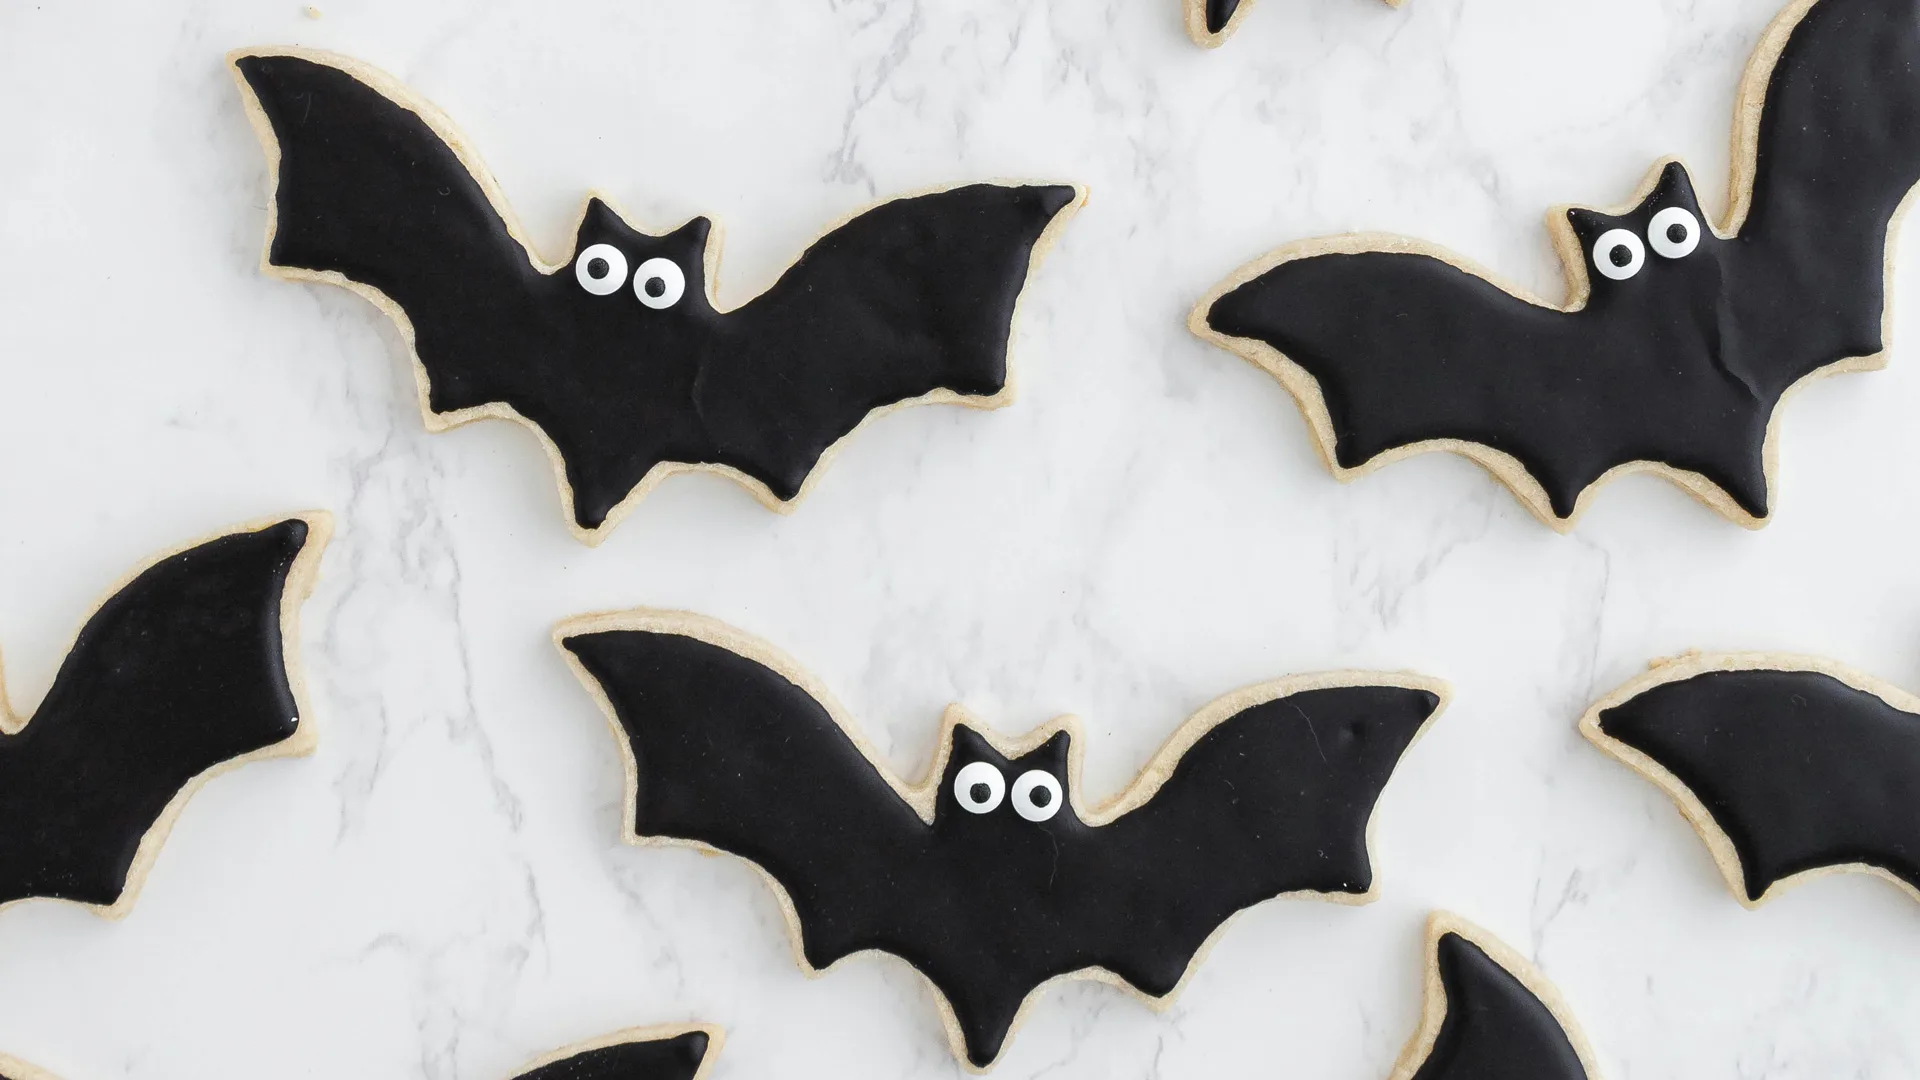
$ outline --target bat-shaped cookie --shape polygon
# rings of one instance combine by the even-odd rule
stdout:
[[[566,1048],[546,1057],[517,1074],[514,1080],[700,1080],[707,1075],[725,1039],[718,1027],[702,1026],[682,1028],[656,1028],[631,1030]]]
[[[1737,900],[1752,908],[1805,877],[1840,871],[1858,871],[1886,878],[1920,901],[1920,698],[1830,661],[1808,657],[1768,654],[1695,655],[1664,661],[1593,706],[1579,723],[1586,738],[1660,786],[1701,834]]]
[[[701,1080],[710,1072],[711,1064],[724,1042],[724,1034],[715,1026],[634,1029],[566,1048],[539,1060],[515,1075],[514,1080]],[[57,1080],[52,1075],[25,1062],[0,1054],[0,1080]]]
[[[1129,789],[1098,809],[1080,805],[1072,719],[1065,717],[1014,743],[996,741],[956,707],[949,710],[938,757],[921,787],[890,776],[823,688],[771,647],[717,622],[681,613],[645,611],[579,618],[559,626],[555,640],[606,710],[629,757],[630,841],[657,840],[725,851],[755,863],[781,897],[803,966],[814,972],[865,949],[892,953],[918,969],[936,989],[956,1055],[977,1070],[993,1063],[1035,989],[1056,976],[1087,975],[1130,986],[1153,1000],[1172,995],[1207,942],[1239,910],[1277,896],[1299,893],[1356,904],[1372,897],[1373,879],[1367,836],[1375,802],[1402,754],[1441,706],[1443,685],[1414,676],[1341,673],[1262,684],[1221,698],[1184,723]]]
[[[327,515],[316,513],[236,531],[170,554],[139,571],[102,602],[78,633],[41,705],[28,720],[15,720],[0,700],[0,906],[29,898],[54,898],[102,908],[109,917],[124,914],[181,807],[202,782],[221,771],[258,758],[304,754],[312,741],[299,720],[296,644],[297,615],[330,528]]]
[[[1208,48],[1215,48],[1223,44],[1238,28],[1255,4],[1255,0],[1182,0],[1187,32],[1194,42]],[[1391,6],[1398,7],[1403,0],[1385,0]]]
[[[637,230],[598,196],[586,202],[571,256],[554,265],[541,261],[509,212],[494,181],[442,114],[385,75],[345,57],[300,50],[236,52],[229,60],[267,155],[273,184],[264,267],[273,274],[350,286],[392,315],[411,347],[425,422],[435,432],[484,416],[520,420],[539,434],[553,461],[572,531],[592,544],[666,474],[706,467],[734,478],[776,510],[797,499],[838,442],[877,411],[929,400],[993,408],[1011,399],[1006,358],[1013,314],[1029,273],[1083,194],[1077,187],[979,183],[881,203],[831,228],[763,293],[734,310],[716,310],[708,287],[719,254],[705,217],[658,236]]]
[[[1398,236],[1356,235],[1291,244],[1243,268],[1195,307],[1193,331],[1268,368],[1299,401],[1332,470],[1343,480],[1426,449],[1467,455],[1497,475],[1545,524],[1569,530],[1598,484],[1624,472],[1657,471],[1739,524],[1758,528],[1770,514],[1777,404],[1809,376],[1881,366],[1887,246],[1895,215],[1920,175],[1920,6],[1909,0],[1798,0],[1774,21],[1750,63],[1736,116],[1730,208],[1724,223],[1710,228],[1685,169],[1673,160],[1656,166],[1631,209],[1610,213],[1568,207],[1547,217],[1569,279],[1569,302],[1559,307],[1512,289],[1446,250]]]
[[[1389,1080],[1599,1080],[1594,1058],[1555,988],[1530,963],[1485,931],[1449,913],[1437,912],[1429,920],[1426,950],[1428,969],[1422,1023],[1404,1050]]]

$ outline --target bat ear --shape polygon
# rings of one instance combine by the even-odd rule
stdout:
[[[984,760],[1000,763],[1005,759],[986,739],[983,735],[963,721],[956,721],[952,727],[949,769],[955,766],[950,762]]]
[[[1583,250],[1590,249],[1599,236],[1618,225],[1619,219],[1589,209],[1578,207],[1569,207],[1566,211],[1568,221]]]
[[[1058,772],[1064,769],[1071,747],[1071,731],[1063,727],[1047,739],[1040,747],[1026,755],[1024,760],[1032,760],[1054,772]]]
[[[588,198],[577,233],[582,237],[592,236],[599,239],[631,232],[623,218],[605,201],[596,195]]]
[[[704,273],[707,247],[712,228],[712,220],[703,216],[696,216],[663,238],[661,242],[667,249],[670,257],[688,271]]]
[[[1698,202],[1690,175],[1682,163],[1676,160],[1666,163],[1654,188],[1643,205],[1644,209],[1658,210],[1671,206],[1680,206],[1694,212],[1698,217]]]

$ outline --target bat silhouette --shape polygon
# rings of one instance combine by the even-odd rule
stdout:
[[[1248,13],[1254,6],[1256,0],[1182,0],[1187,31],[1194,42],[1207,48],[1216,48],[1224,43],[1238,28]],[[1386,0],[1389,6],[1398,7],[1403,0]]]
[[[524,1069],[513,1080],[700,1080],[707,1075],[715,1056],[725,1041],[718,1027],[703,1026],[686,1028],[656,1028],[631,1030],[561,1050]]]
[[[257,524],[166,555],[136,573],[101,603],[76,636],[44,700],[29,720],[15,720],[0,693],[0,906],[30,898],[52,898],[93,906],[111,918],[125,914],[174,820],[192,793],[214,774],[255,759],[307,753],[312,741],[300,724],[292,651],[297,637],[297,613],[331,526],[327,515],[314,513],[269,524]]]
[[[702,1080],[710,1070],[712,1058],[724,1043],[724,1035],[718,1027],[691,1027],[635,1029],[567,1048],[544,1058],[517,1074],[513,1080]],[[52,1075],[25,1062],[0,1054],[0,1080],[57,1080]]]
[[[674,471],[704,467],[732,477],[776,510],[802,497],[818,464],[870,415],[905,404],[941,401],[993,408],[1010,400],[1006,355],[1013,315],[1028,274],[1083,194],[1077,187],[979,183],[881,203],[832,227],[764,292],[734,311],[716,309],[708,288],[719,254],[705,217],[658,236],[635,230],[599,196],[587,199],[569,258],[549,265],[535,254],[485,169],[439,112],[375,69],[343,57],[300,50],[235,52],[229,60],[267,155],[273,184],[264,267],[280,276],[349,286],[388,312],[409,342],[425,423],[434,432],[487,416],[519,420],[538,433],[553,462],[572,531],[593,544],[659,481]]]
[[[1487,932],[1449,913],[1437,912],[1429,920],[1426,948],[1428,972],[1422,1022],[1400,1057],[1390,1080],[1599,1080],[1593,1057],[1558,993],[1533,966]]]
[[[1375,802],[1402,754],[1441,706],[1444,684],[1414,676],[1341,673],[1265,683],[1221,698],[1184,723],[1127,791],[1095,810],[1080,805],[1074,721],[1063,717],[1018,742],[1000,742],[950,707],[928,783],[912,788],[888,774],[824,689],[774,649],[720,623],[683,613],[645,611],[578,618],[558,627],[555,641],[605,709],[628,756],[629,840],[690,844],[741,856],[761,870],[782,900],[802,966],[814,973],[851,954],[874,949],[898,956],[922,973],[935,988],[955,1054],[976,1070],[994,1062],[1030,996],[1049,979],[1080,974],[1128,986],[1153,1000],[1171,996],[1214,934],[1239,910],[1279,895],[1302,894],[1357,904],[1371,898],[1374,884],[1366,835]]]
[[[1806,877],[1841,871],[1863,872],[1889,880],[1920,901],[1920,698],[1825,659],[1774,654],[1691,655],[1663,662],[1594,705],[1580,720],[1581,731],[1591,742],[1660,786],[1702,836],[1737,900],[1752,908]]]
[[[1737,111],[1729,216],[1710,229],[1685,168],[1671,159],[1655,167],[1632,208],[1612,213],[1563,207],[1547,217],[1569,281],[1570,301],[1558,307],[1499,283],[1457,255],[1416,240],[1372,234],[1291,244],[1241,269],[1198,304],[1189,322],[1195,333],[1261,364],[1298,399],[1330,467],[1343,481],[1417,452],[1447,449],[1486,466],[1546,525],[1570,530],[1596,486],[1621,473],[1656,471],[1739,524],[1758,528],[1769,517],[1778,403],[1794,386],[1813,376],[1882,366],[1886,248],[1897,210],[1920,175],[1920,8],[1911,0],[1799,0],[1776,18],[1751,60]]]

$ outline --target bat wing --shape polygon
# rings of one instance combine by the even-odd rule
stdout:
[[[1645,358],[1606,350],[1603,341],[1583,331],[1581,315],[1522,299],[1436,250],[1323,250],[1316,246],[1253,265],[1194,313],[1196,332],[1267,367],[1298,398],[1335,472],[1346,475],[1421,449],[1447,449],[1470,456],[1493,471],[1550,524],[1562,524],[1574,514],[1581,493],[1612,468],[1642,453],[1639,428],[1670,431],[1667,405],[1635,399],[1632,385],[1608,377],[1608,367],[1649,362]],[[1644,412],[1660,414],[1624,431],[1621,420]],[[1355,237],[1352,245],[1374,244],[1379,238]]]
[[[1706,840],[1737,898],[1753,907],[1801,875],[1839,868],[1872,872],[1894,881],[1920,899],[1920,820],[1912,811],[1920,784],[1920,701],[1832,663],[1812,659],[1738,655],[1688,658],[1663,665],[1599,703],[1581,721],[1586,737],[1664,788]]]
[[[1756,123],[1738,125],[1734,161],[1752,161],[1751,191],[1735,190],[1735,220],[1740,222],[1742,197],[1748,200],[1737,237],[1742,257],[1728,261],[1728,297],[1746,317],[1726,320],[1728,333],[1741,335],[1727,355],[1750,358],[1748,376],[1776,398],[1795,382],[1834,361],[1881,352],[1889,225],[1920,175],[1920,41],[1920,6],[1909,0],[1820,0],[1794,6],[1772,28],[1758,55],[1779,49],[1770,70],[1756,63],[1749,76],[1749,98],[1764,78],[1764,97]]]
[[[95,905],[114,905],[136,880],[186,793],[212,770],[271,748],[300,750],[298,709],[285,660],[284,637],[324,539],[325,519],[317,516],[229,534],[159,560],[110,597],[84,625],[32,720],[14,734],[0,737],[0,904],[30,897],[51,897]]]
[[[693,842],[750,860],[779,887],[808,965],[822,970],[844,955],[870,947],[874,935],[897,920],[890,907],[926,844],[927,824],[837,718],[826,697],[793,662],[721,624],[670,613],[642,613],[563,624],[556,638],[591,689],[595,687],[629,747],[633,837]]]
[[[561,336],[532,302],[545,277],[505,218],[477,159],[469,159],[447,121],[381,74],[346,58],[308,52],[237,53],[229,60],[269,158],[273,188],[266,262],[270,267],[366,290],[400,323],[418,360],[432,413],[447,415],[499,401],[491,358],[517,356],[525,366],[536,366]]]
[[[1051,979],[1099,969],[1155,998],[1173,993],[1205,942],[1237,911],[1288,892],[1363,898],[1373,882],[1365,837],[1374,804],[1401,754],[1440,705],[1439,684],[1358,685],[1356,676],[1324,676],[1256,687],[1222,699],[1187,722],[1145,772],[1148,777],[1113,806],[1085,818],[1064,809],[1037,825],[1005,811],[970,820],[962,813],[933,856],[935,888],[923,890],[893,926],[884,948],[908,959],[942,992],[958,1051],[977,1069],[993,1064],[1034,991]],[[1061,730],[1009,767],[1009,777],[1028,767],[1073,781],[1068,732]],[[956,727],[952,760],[995,761],[983,737]]]
[[[723,1039],[718,1029],[697,1028],[683,1031],[653,1030],[626,1032],[585,1045],[568,1048],[541,1061],[516,1076],[515,1080],[697,1080],[709,1071],[711,1060]]]
[[[1254,0],[1182,0],[1186,29],[1194,42],[1208,48],[1216,48],[1224,43],[1238,28],[1254,4]]]
[[[1159,761],[1148,772],[1165,770],[1165,779],[1147,801],[1094,830],[1100,867],[1094,893],[1111,899],[1089,904],[1083,918],[1105,921],[1085,938],[1100,945],[1100,954],[1087,959],[1154,997],[1174,991],[1195,955],[1222,924],[1245,907],[1286,894],[1311,894],[1351,901],[1370,897],[1374,885],[1367,835],[1376,802],[1402,755],[1442,705],[1441,685],[1409,677],[1403,684],[1358,684],[1359,677],[1334,676],[1308,689],[1282,682],[1228,696],[1195,718],[1184,731],[1202,731],[1170,764]]]
[[[1390,1080],[1588,1080],[1597,1074],[1592,1055],[1569,1018],[1556,990],[1530,964],[1486,933],[1450,915],[1439,913],[1429,921],[1427,994],[1422,1023],[1401,1056]]]
[[[719,315],[693,391],[693,405],[714,445],[730,448],[727,461],[762,483],[780,501],[794,500],[821,457],[874,411],[917,400],[962,400],[995,405],[1007,385],[1007,350],[1015,308],[1032,267],[1051,241],[1052,232],[1083,199],[1077,187],[980,183],[882,203],[834,228],[804,252],[770,289],[734,312]]]
[[[1220,47],[1236,30],[1254,5],[1254,0],[1183,0],[1187,31],[1194,42],[1208,48]],[[1388,5],[1397,7],[1403,0],[1387,0]]]

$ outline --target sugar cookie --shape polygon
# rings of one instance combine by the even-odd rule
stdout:
[[[1557,991],[1530,963],[1485,931],[1449,913],[1437,912],[1428,919],[1427,974],[1422,1023],[1403,1051],[1390,1080],[1599,1080],[1594,1058]]]
[[[720,250],[707,218],[696,218],[662,236],[639,231],[600,197],[589,197],[577,228],[574,255],[551,265],[537,257],[489,174],[442,114],[375,69],[345,57],[303,49],[237,51],[229,61],[269,160],[272,189],[264,267],[271,274],[350,287],[393,317],[410,347],[424,421],[434,432],[486,417],[520,420],[539,436],[551,458],[572,532],[594,544],[660,480],[678,470],[707,469],[729,476],[776,510],[798,501],[840,441],[873,416],[904,405],[935,401],[993,408],[1012,399],[1006,357],[1013,319],[1026,279],[1085,193],[1070,185],[970,184],[880,203],[831,227],[764,292],[734,310],[716,309],[710,290]]]
[[[1194,42],[1208,48],[1216,48],[1224,43],[1237,29],[1255,4],[1255,0],[1182,0],[1187,32]],[[1398,7],[1403,0],[1386,0],[1389,6]]]
[[[1720,227],[1710,227],[1684,167],[1674,160],[1656,165],[1631,207],[1611,212],[1562,207],[1547,218],[1568,277],[1568,301],[1557,306],[1505,284],[1452,252],[1405,237],[1359,234],[1289,244],[1241,269],[1197,304],[1189,323],[1194,332],[1267,368],[1299,401],[1331,470],[1343,481],[1414,454],[1440,449],[1467,456],[1495,474],[1544,524],[1568,531],[1602,483],[1625,472],[1658,472],[1738,524],[1758,528],[1771,513],[1779,402],[1813,376],[1882,367],[1890,234],[1920,171],[1920,8],[1871,0],[1799,0],[1777,17],[1753,55],[1736,108],[1730,211]]]
[[[280,521],[256,524],[162,556],[118,585],[81,627],[43,702],[29,719],[14,718],[0,693],[0,906],[31,898],[52,898],[90,905],[111,918],[126,914],[177,815],[201,784],[221,772],[261,758],[305,754],[311,747],[311,729],[301,723],[297,618],[330,530],[329,516],[316,512]]]
[[[1703,838],[1737,900],[1752,908],[1803,879],[1848,870],[1884,878],[1920,899],[1920,698],[1829,660],[1782,654],[1688,654],[1663,662],[1595,704],[1579,721],[1586,738],[1663,789]]]
[[[735,854],[756,865],[780,898],[802,967],[814,973],[851,954],[875,949],[898,956],[923,974],[935,989],[955,1054],[974,1070],[992,1065],[1032,997],[1051,979],[1095,977],[1161,1000],[1173,994],[1223,925],[1244,907],[1287,894],[1359,904],[1375,893],[1367,835],[1377,799],[1404,752],[1443,705],[1444,685],[1420,676],[1347,672],[1299,677],[1249,687],[1218,699],[1182,724],[1128,790],[1090,809],[1078,798],[1077,722],[1063,717],[1016,741],[993,737],[958,706],[949,709],[929,778],[915,787],[892,776],[823,688],[773,648],[717,621],[678,612],[637,611],[571,619],[555,631],[562,652],[607,712],[628,766],[628,841],[684,844]]]

